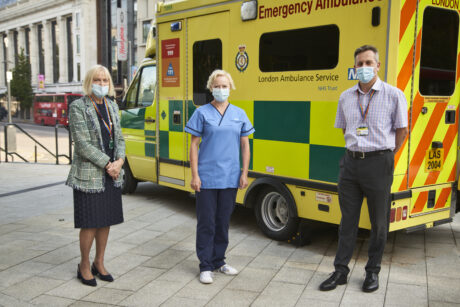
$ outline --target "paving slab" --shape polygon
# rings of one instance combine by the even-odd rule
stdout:
[[[35,276],[18,283],[3,290],[2,289],[2,293],[23,300],[28,301],[36,297],[45,293],[51,289],[53,289],[63,283],[63,281],[47,278]]]
[[[305,287],[305,285],[295,284],[285,282],[271,281],[264,290],[252,304],[251,306],[259,307],[272,306],[286,307],[289,306],[295,306],[297,302]]]
[[[133,291],[133,292],[141,288],[150,282],[154,280],[159,276],[165,272],[164,270],[140,266],[138,266],[132,270],[123,275],[122,275],[115,279],[115,281],[108,284],[105,286],[108,288]]]
[[[392,306],[428,306],[427,291],[427,287],[418,285],[406,284],[388,283],[388,289],[387,294],[385,298],[385,304]]]
[[[448,304],[455,303],[460,303],[460,279],[458,275],[457,278],[447,278],[431,276],[428,276],[428,297],[431,305],[431,301],[441,302],[450,303]]]
[[[104,287],[100,288],[86,296],[82,298],[82,300],[96,303],[107,304],[111,304],[115,305],[117,304],[124,299],[134,293],[131,291],[117,289],[113,289]]]
[[[53,296],[48,295],[44,294],[37,297],[30,302],[32,304],[36,306],[41,306],[46,307],[50,306],[55,307],[63,307],[71,305],[76,302],[75,300],[64,298]]]
[[[219,294],[214,297],[207,305],[207,306],[211,307],[232,306],[236,307],[240,306],[242,307],[246,306],[250,306],[251,304],[256,298],[259,294],[258,292],[254,292],[241,290],[229,289],[223,289]]]

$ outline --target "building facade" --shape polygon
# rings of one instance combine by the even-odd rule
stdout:
[[[6,92],[6,71],[10,71],[15,67],[17,60],[17,55],[23,52],[29,60],[31,67],[31,82],[35,92],[81,92],[81,81],[86,70],[97,62],[97,19],[96,0],[38,0],[32,1],[16,0],[1,0],[0,6],[0,93]]]
[[[119,99],[123,93],[123,89],[130,80],[130,72],[136,58],[136,18],[137,0],[0,0],[0,103],[4,102],[7,89],[6,72],[13,70],[17,62],[17,55],[23,52],[30,62],[31,68],[31,83],[35,93],[58,93],[67,92],[82,93],[82,81],[87,70],[95,64],[101,64],[107,67],[111,72]],[[118,50],[120,39],[120,15],[124,23],[123,30],[126,34],[124,38],[125,59],[122,59]]]

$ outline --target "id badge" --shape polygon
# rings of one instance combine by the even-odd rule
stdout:
[[[113,149],[114,148],[114,144],[113,140],[110,140],[109,145],[109,149]]]
[[[367,136],[369,133],[368,127],[363,126],[359,126],[361,127],[358,127],[356,132],[357,134],[357,136]]]

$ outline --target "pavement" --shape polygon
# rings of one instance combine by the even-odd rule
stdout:
[[[73,219],[72,190],[63,184],[69,169],[68,165],[2,163],[0,167],[0,306],[251,306],[460,306],[460,215],[456,216],[452,223],[413,233],[396,232],[389,235],[380,275],[380,287],[375,293],[362,293],[361,288],[367,256],[368,231],[361,231],[350,266],[351,272],[348,284],[329,292],[320,292],[317,287],[333,271],[333,261],[337,245],[337,226],[322,224],[313,227],[311,244],[300,247],[284,242],[273,241],[263,235],[257,227],[252,211],[238,207],[232,216],[227,262],[241,271],[236,277],[216,273],[213,285],[203,285],[198,282],[198,261],[195,254],[195,216],[194,199],[190,194],[148,183],[141,183],[134,195],[123,195],[125,223],[112,227],[105,259],[106,267],[116,280],[112,283],[97,280],[98,287],[83,286],[76,277],[76,269],[79,262],[78,230],[74,229]]]

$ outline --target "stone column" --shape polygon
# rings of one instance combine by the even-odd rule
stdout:
[[[15,66],[15,61],[14,42],[14,31],[12,30],[8,30],[7,33],[8,44],[7,53],[7,70],[13,71],[12,70]]]
[[[4,45],[3,38],[3,33],[0,33],[0,88],[5,87],[6,87],[5,73],[4,64],[4,54],[3,43]]]
[[[59,78],[58,83],[64,83],[70,81],[68,78],[68,68],[67,39],[67,25],[65,17],[59,16],[57,19],[57,24],[59,31],[59,37],[57,37],[59,44]]]
[[[81,61],[81,79],[83,80],[86,73],[93,65],[97,64],[98,56],[97,50],[99,46],[98,47],[97,40],[97,30],[96,32],[97,26],[96,1],[90,1],[86,0],[81,2],[80,38],[81,47],[80,45]],[[102,35],[106,35],[105,30],[102,30]]]
[[[29,58],[30,56],[31,72],[31,82],[33,86],[37,86],[38,84],[39,61],[38,56],[38,42],[37,25],[33,24],[30,24],[29,44],[30,48],[30,53]]]
[[[47,20],[43,22],[44,28],[44,45],[45,79],[45,84],[52,84],[53,82],[53,63],[52,44],[51,25],[51,21]]]
[[[21,54],[21,50],[24,50],[24,55],[26,51],[25,48],[25,29],[21,27],[19,27],[17,28],[18,36],[18,55]]]

